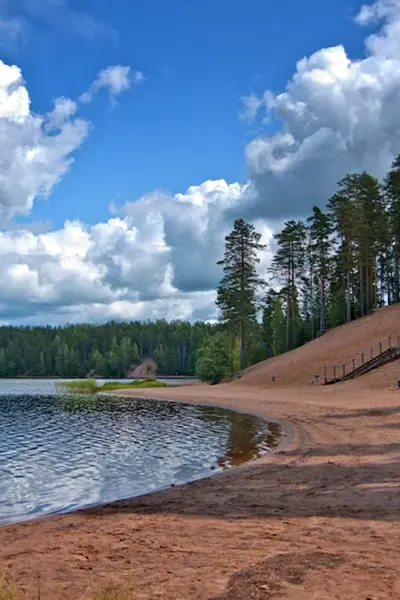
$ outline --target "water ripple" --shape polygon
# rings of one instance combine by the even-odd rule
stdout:
[[[276,445],[279,437],[279,427],[247,415],[241,415],[224,410],[158,401],[100,397],[82,399],[76,396],[36,395],[6,395],[0,393],[0,522],[18,521],[28,517],[72,510],[142,494],[176,483],[183,483],[235,465],[255,457]]]

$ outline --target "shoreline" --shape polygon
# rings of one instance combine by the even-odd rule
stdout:
[[[400,544],[400,511],[398,503],[400,488],[400,399],[396,390],[367,388],[360,377],[360,382],[351,382],[327,388],[307,386],[292,388],[248,386],[245,380],[218,386],[195,386],[119,391],[113,394],[217,406],[249,413],[261,418],[289,423],[293,434],[287,444],[255,460],[196,481],[117,503],[15,525],[3,525],[0,529],[0,570],[6,570],[16,582],[30,589],[39,572],[43,600],[77,600],[85,593],[112,584],[135,583],[135,598],[173,600],[243,600],[251,597],[332,600],[342,598],[351,600],[369,596],[384,600],[400,597],[400,579],[396,549]]]
[[[267,424],[274,424],[280,426],[279,440],[278,444],[274,447],[262,453],[254,459],[246,460],[239,464],[225,469],[179,483],[172,483],[148,492],[115,500],[111,502],[101,502],[88,505],[82,508],[76,508],[71,510],[59,511],[36,516],[29,516],[27,515],[20,520],[0,521],[0,532],[2,527],[11,526],[17,526],[53,518],[96,510],[100,510],[108,507],[117,505],[122,502],[127,502],[139,500],[154,495],[163,493],[173,488],[181,488],[188,485],[224,475],[237,470],[245,468],[250,464],[254,464],[275,454],[287,451],[293,442],[294,428],[290,422],[278,419],[273,419],[261,414],[257,414],[248,410],[243,410],[239,408],[233,409],[224,405],[201,403],[187,401],[153,397],[146,395],[145,398],[151,401],[192,405],[200,407],[211,407],[237,413],[235,414],[252,416]],[[127,391],[119,390],[104,392],[96,392],[104,396],[115,396],[126,398],[143,399],[143,395],[138,394],[126,393],[134,390],[128,389]],[[172,385],[169,389],[173,389]]]

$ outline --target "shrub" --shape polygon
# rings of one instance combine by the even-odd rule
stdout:
[[[95,379],[86,379],[82,380],[73,380],[65,382],[58,384],[59,386],[68,390],[75,393],[84,394],[93,394],[98,391],[99,387]]]
[[[142,381],[138,380],[130,383],[118,382],[107,382],[100,386],[98,391],[102,391],[103,392],[108,391],[112,391],[122,389],[139,389],[154,388],[167,387],[166,383],[153,380],[146,380]]]
[[[153,379],[147,380],[138,380],[131,382],[107,382],[101,385],[97,384],[96,380],[92,379],[88,379],[86,380],[74,380],[60,383],[59,385],[62,389],[66,389],[76,394],[94,394],[98,392],[104,392],[125,389],[142,389],[167,387],[167,384]]]
[[[200,380],[214,384],[218,383],[231,372],[232,359],[231,354],[230,341],[228,337],[220,332],[215,335],[204,339],[199,348],[197,353],[196,368],[196,375]]]

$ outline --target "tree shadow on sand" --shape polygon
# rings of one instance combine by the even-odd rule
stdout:
[[[222,475],[189,484],[185,487],[176,487],[165,491],[135,499],[117,502],[101,508],[85,512],[98,516],[120,513],[153,514],[171,514],[232,519],[311,517],[336,517],[393,521],[400,521],[400,467],[399,456],[400,444],[357,446],[357,454],[367,456],[378,454],[381,461],[352,464],[345,463],[346,452],[350,457],[353,451],[351,446],[337,445],[319,447],[307,453],[306,458],[332,457],[331,461],[324,461],[319,464],[301,464],[295,460],[287,465],[256,464],[237,470],[234,478]]]
[[[359,409],[344,413],[336,413],[326,414],[324,418],[343,419],[351,419],[359,417],[374,417],[391,416],[400,413],[400,406],[389,406],[387,407],[379,407],[364,409]]]
[[[379,520],[395,522],[400,521],[400,440],[379,443],[379,437],[371,432],[371,436],[365,435],[366,443],[351,443],[351,431],[348,435],[350,443],[335,443],[311,445],[283,453],[283,463],[250,463],[236,470],[234,476],[229,472],[181,487],[177,486],[162,492],[116,503],[85,512],[101,516],[116,513],[159,514],[174,514],[232,519],[311,517],[336,517]],[[336,431],[341,419],[365,417],[362,426],[367,433],[369,428],[384,427],[395,430],[400,427],[400,422],[376,423],[374,417],[390,417],[400,413],[400,406],[377,408],[325,415],[325,424],[329,427],[329,418],[332,424],[332,432]]]

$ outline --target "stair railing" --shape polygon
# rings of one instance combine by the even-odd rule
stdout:
[[[389,337],[362,352],[347,362],[337,365],[324,366],[324,374],[325,384],[339,381],[344,379],[364,365],[375,359],[377,359],[384,353],[392,349],[400,349],[400,336],[389,336]]]

